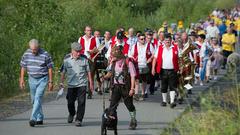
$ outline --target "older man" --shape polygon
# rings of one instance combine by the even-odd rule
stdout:
[[[42,125],[44,116],[42,110],[42,97],[43,97],[46,85],[48,85],[48,89],[51,90],[53,89],[52,70],[53,64],[51,56],[47,52],[40,48],[38,40],[34,39],[30,40],[29,45],[30,48],[26,50],[22,57],[21,63],[20,82],[20,88],[23,90],[25,88],[25,84],[24,79],[25,71],[27,71],[28,75],[31,99],[33,104],[33,107],[31,117],[29,123],[30,126],[33,127],[36,125]]]
[[[86,57],[86,56],[81,54],[82,47],[79,43],[75,42],[71,44],[71,49],[72,49],[71,53],[65,56],[64,61],[63,68],[61,76],[61,81],[60,86],[64,87],[63,86],[65,75],[66,73],[67,75],[67,80],[68,86],[67,97],[69,115],[68,118],[68,123],[72,123],[73,121],[74,115],[76,114],[75,107],[75,103],[76,99],[78,101],[77,114],[75,121],[75,125],[77,126],[81,126],[82,125],[82,121],[85,113],[86,95],[86,91],[89,80],[89,85],[91,92],[93,89],[93,83],[91,74],[88,61]]]

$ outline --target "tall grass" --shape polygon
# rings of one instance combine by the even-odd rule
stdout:
[[[239,86],[239,82],[235,82],[236,87],[228,88],[224,89],[226,90],[213,89],[206,93],[201,96],[200,101],[200,107],[191,109],[191,107],[167,129],[163,133],[163,135],[172,135],[176,134],[181,135],[238,135],[240,132],[240,107],[239,105],[240,101],[240,97],[239,93],[240,91]]]
[[[144,0],[117,0],[70,0],[72,1],[64,0],[0,0],[0,99],[18,94],[19,92],[18,86],[19,70],[19,62],[23,53],[27,48],[28,41],[32,38],[36,38],[40,40],[43,48],[49,52],[52,56],[55,64],[55,68],[57,68],[61,65],[63,56],[69,51],[69,44],[74,41],[77,41],[78,37],[83,34],[83,27],[90,24],[94,29],[98,29],[102,31],[108,30],[114,33],[116,28],[120,26],[127,28],[133,26],[138,30],[142,30],[146,27],[157,29],[159,28],[164,20],[168,20],[170,22],[168,23],[175,22],[180,19],[184,20],[186,26],[191,21],[195,21],[201,18],[205,18],[211,11],[214,7],[225,7],[226,4],[231,8],[234,4],[234,0],[230,0],[226,1],[222,0],[213,0],[209,1],[201,0],[150,0],[152,1]],[[55,75],[55,81],[58,75]]]

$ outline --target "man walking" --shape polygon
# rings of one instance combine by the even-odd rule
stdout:
[[[178,60],[178,46],[173,44],[172,43],[172,39],[170,34],[167,34],[165,37],[164,44],[159,46],[158,49],[154,55],[152,72],[153,76],[155,73],[155,68],[154,68],[156,65],[156,72],[161,74],[160,75],[162,80],[161,83],[162,89],[161,87],[162,97],[163,99],[162,106],[166,106],[167,104],[167,96],[168,86],[170,89],[170,107],[173,108],[176,106],[175,99],[175,93],[177,89],[177,73],[179,69]]]
[[[82,48],[80,44],[76,42],[75,42],[71,44],[71,49],[72,49],[71,53],[65,56],[64,61],[63,68],[61,76],[61,81],[60,86],[63,87],[64,80],[65,78],[65,74],[67,74],[67,80],[68,86],[67,97],[69,115],[68,118],[68,123],[72,123],[74,118],[75,113],[76,115],[75,106],[75,102],[77,99],[78,105],[77,110],[77,114],[75,120],[75,125],[78,126],[82,126],[82,121],[85,113],[86,95],[86,91],[88,83],[88,79],[89,81],[89,85],[91,92],[93,89],[93,83],[90,70],[89,68],[89,64],[87,59],[86,56],[85,56],[81,54],[81,50]]]
[[[25,84],[24,79],[25,71],[27,71],[28,75],[31,99],[33,106],[31,117],[29,123],[30,126],[33,127],[36,125],[42,125],[43,123],[43,119],[44,117],[42,109],[42,100],[46,86],[48,85],[48,89],[51,90],[53,89],[52,71],[53,65],[52,59],[50,55],[46,51],[41,48],[40,48],[38,40],[34,39],[33,39],[29,41],[29,47],[23,55],[22,58],[20,65],[21,65],[20,79],[19,84],[20,82],[20,88],[23,90],[25,88]]]

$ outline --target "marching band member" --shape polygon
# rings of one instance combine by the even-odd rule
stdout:
[[[136,85],[140,86],[138,84],[139,82],[142,90],[142,91],[141,95],[139,99],[140,100],[144,100],[142,99],[147,98],[148,93],[150,86],[150,68],[152,67],[149,67],[152,61],[152,55],[154,51],[153,47],[151,43],[146,43],[145,40],[145,36],[144,34],[140,34],[138,38],[138,42],[136,44],[133,48],[131,53],[131,57],[135,60],[134,61],[138,67],[139,71],[139,78],[136,82]],[[136,90],[136,95],[138,92],[138,87]],[[139,97],[137,96],[136,96],[137,98]]]
[[[155,72],[160,73],[161,79],[161,87],[163,102],[162,101],[162,106],[166,106],[167,104],[167,96],[168,86],[170,89],[170,107],[173,108],[176,106],[175,99],[175,92],[177,89],[177,73],[179,69],[178,60],[178,49],[177,45],[172,44],[172,39],[170,34],[166,34],[165,37],[164,44],[160,46],[159,47],[157,51],[155,52],[152,67],[154,67],[156,66],[156,71],[155,68],[152,68],[152,74],[155,75]]]
[[[97,48],[98,45],[97,44],[96,38],[93,36],[92,35],[92,28],[90,26],[86,26],[84,31],[85,35],[79,38],[78,43],[80,43],[80,44],[82,48],[81,53],[85,55],[89,60],[90,69],[92,77],[93,78],[94,78],[95,70],[95,63],[90,60],[92,58],[93,58],[98,51]],[[92,93],[94,92],[89,90],[88,93],[88,99],[91,99],[92,97]]]

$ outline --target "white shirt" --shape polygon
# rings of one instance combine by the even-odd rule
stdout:
[[[206,29],[206,34],[207,32],[206,38],[217,37],[218,37],[219,31],[219,29],[215,26],[213,26],[209,25]]]
[[[112,41],[110,40],[107,41],[106,39],[104,40],[106,49],[109,49]]]
[[[200,58],[204,59],[208,59],[209,57],[207,53],[206,55],[206,51],[208,47],[208,43],[206,42],[204,42],[201,47],[200,52],[199,54]]]
[[[85,39],[84,40],[84,55],[88,58],[90,58],[90,54],[88,52],[90,49],[91,39],[95,37],[93,36],[92,37],[88,39],[85,34],[84,36],[79,38],[78,42],[80,45],[81,38]],[[97,46],[97,42],[96,40],[96,44]],[[95,38],[95,39],[96,39],[97,38]]]
[[[130,44],[128,45],[132,48],[137,42],[137,37],[133,36],[134,37],[128,37],[127,44]]]
[[[140,45],[138,41],[137,43],[136,46],[137,44],[138,58],[138,66],[139,68],[143,68],[147,67],[147,61],[146,54],[148,43],[147,43],[144,45]],[[130,57],[133,57],[134,55],[135,50],[135,46],[134,45],[132,51],[131,49]],[[152,54],[154,53],[154,49],[152,45],[150,43],[150,53]]]
[[[165,69],[174,69],[173,60],[173,51],[172,53],[173,49],[171,49],[175,46],[171,45],[168,51],[168,49],[167,49],[165,45],[163,45],[162,60],[162,68]],[[154,56],[157,60],[158,54],[158,49],[157,49],[154,55]]]

